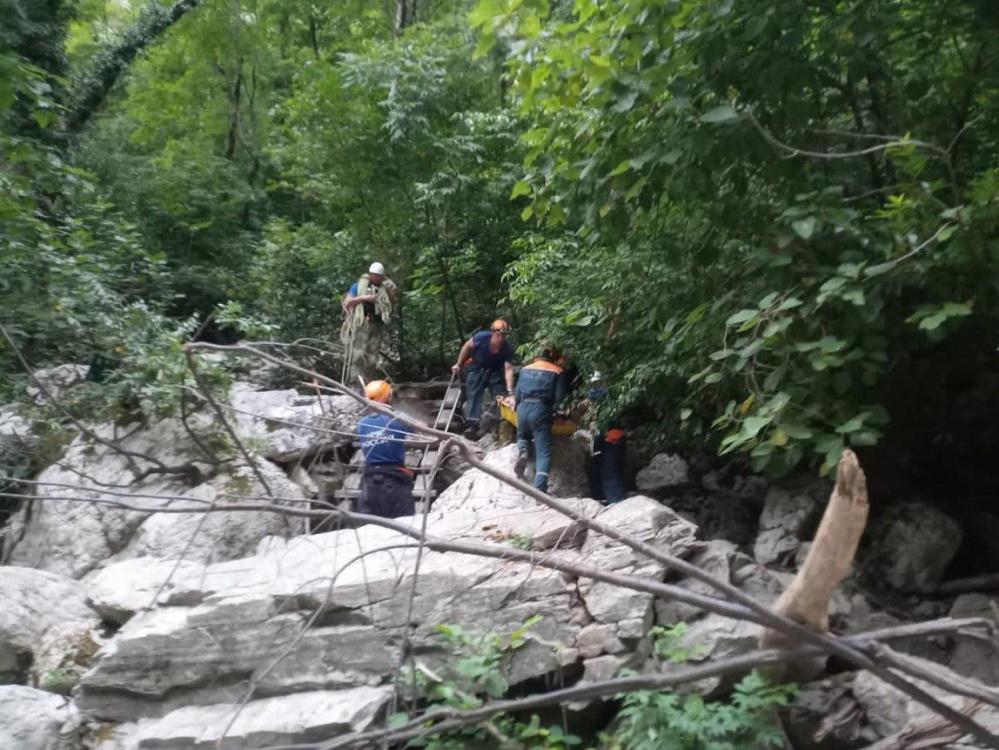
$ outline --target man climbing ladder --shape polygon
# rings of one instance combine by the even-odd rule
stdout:
[[[341,330],[341,338],[345,351],[344,367],[340,377],[344,381],[356,386],[358,375],[366,381],[376,378],[379,374],[379,359],[384,338],[398,295],[398,286],[387,277],[382,262],[373,262],[367,273],[362,275],[349,289],[341,303],[344,314],[344,321]]]
[[[358,423],[357,434],[360,440],[364,464],[360,497],[358,506],[361,513],[390,518],[415,515],[415,506],[413,496],[413,473],[405,465],[406,453],[405,440],[412,432],[411,428],[399,419],[382,413],[373,413],[362,418]],[[374,380],[365,386],[365,396],[372,401],[387,405],[392,402],[392,387],[384,380]]]

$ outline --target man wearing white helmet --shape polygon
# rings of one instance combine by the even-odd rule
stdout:
[[[359,375],[367,381],[379,376],[379,357],[387,325],[390,321],[398,293],[398,287],[387,277],[383,263],[373,262],[365,273],[350,287],[341,304],[345,317],[341,332],[341,339],[345,347],[350,365],[349,380],[354,382]]]

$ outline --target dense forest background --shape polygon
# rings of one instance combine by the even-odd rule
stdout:
[[[780,474],[802,465],[828,472],[845,446],[859,448],[884,487],[891,477],[958,495],[994,497],[999,485],[991,470],[999,420],[999,10],[990,0],[620,0],[375,0],[0,0],[0,321],[16,346],[0,341],[0,401],[18,400],[31,368],[71,361],[98,364],[103,378],[71,407],[120,417],[169,413],[185,376],[181,343],[190,338],[304,341],[335,352],[342,294],[373,259],[383,261],[404,292],[388,368],[397,379],[442,374],[465,336],[500,314],[512,322],[518,344],[551,335],[587,370],[606,372],[618,411],[636,416],[653,439],[746,455],[756,468]]]

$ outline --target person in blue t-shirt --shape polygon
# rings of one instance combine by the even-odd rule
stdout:
[[[452,370],[456,375],[464,368],[466,372],[466,391],[465,408],[466,436],[476,440],[480,434],[479,428],[484,392],[488,389],[494,402],[497,396],[512,395],[514,378],[514,350],[508,339],[511,329],[505,320],[497,319],[492,324],[489,331],[480,331],[467,340],[462,347]]]
[[[412,432],[411,428],[399,419],[386,414],[376,413],[364,417],[358,422],[357,433],[360,440],[364,465],[358,509],[362,513],[389,518],[415,515],[415,505],[412,492],[413,486],[412,471],[405,466],[406,453],[405,440]],[[380,403],[390,404],[392,396],[391,386],[383,380],[375,380],[365,386],[365,397]]]

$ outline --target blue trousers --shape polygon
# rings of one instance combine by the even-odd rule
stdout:
[[[485,391],[489,389],[492,399],[506,393],[502,370],[488,370],[476,365],[470,365],[466,371],[466,396],[464,408],[466,423],[473,424],[479,421],[483,407],[483,398]]]
[[[358,508],[361,513],[390,518],[415,515],[415,502],[412,494],[413,484],[412,478],[397,467],[370,466],[365,468],[362,476],[361,489]]]
[[[552,407],[541,401],[522,401],[517,408],[517,442],[518,452],[526,455],[533,439],[535,450],[535,474],[533,485],[540,490],[547,492],[552,450],[552,434],[553,412]]]
[[[608,503],[614,503],[624,499],[625,493],[624,475],[625,457],[625,446],[623,442],[615,443],[608,443],[604,441],[602,432],[595,437],[593,444],[593,459],[590,470],[590,478],[591,490],[595,498],[604,500]]]

